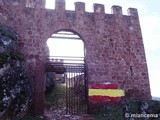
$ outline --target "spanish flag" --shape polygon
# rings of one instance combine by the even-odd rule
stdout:
[[[101,101],[120,101],[121,97],[124,96],[124,90],[118,89],[118,86],[114,84],[93,84],[92,86],[91,84],[91,89],[89,89],[89,97],[90,101],[98,101],[96,102]]]

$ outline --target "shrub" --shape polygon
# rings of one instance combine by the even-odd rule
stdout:
[[[30,88],[31,87],[29,82],[27,78],[25,63],[23,55],[17,51],[17,46],[16,44],[18,39],[18,35],[12,30],[9,28],[5,26],[0,24],[0,115],[4,110],[10,106],[9,108],[10,114],[13,119],[20,115],[29,108],[29,104],[31,100],[32,92]]]

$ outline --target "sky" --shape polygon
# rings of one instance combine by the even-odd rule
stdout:
[[[85,2],[86,4],[86,11],[91,12],[93,12],[93,3],[97,3],[104,4],[105,6],[105,11],[106,13],[111,14],[111,9],[112,5],[118,5],[122,7],[123,13],[125,15],[127,15],[127,10],[129,7],[136,8],[138,9],[139,17],[142,33],[143,39],[146,55],[148,67],[150,83],[151,91],[152,96],[159,97],[160,97],[160,87],[159,88],[160,82],[160,9],[159,4],[160,6],[160,0],[66,0],[66,9],[69,10],[74,10],[74,2]],[[54,8],[54,1],[56,0],[46,0],[46,8]]]
[[[69,56],[84,57],[84,44],[82,40],[69,40],[63,39],[65,40],[61,39],[54,39],[50,38],[48,41],[48,45],[50,48],[54,48],[52,49],[50,49],[50,56]],[[78,50],[77,48],[78,46]]]

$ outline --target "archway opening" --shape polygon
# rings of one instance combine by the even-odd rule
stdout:
[[[64,111],[64,107],[67,114],[87,113],[87,99],[87,89],[86,85],[87,81],[86,72],[86,67],[84,59],[85,53],[84,47],[84,43],[80,36],[77,34],[73,32],[69,31],[59,31],[50,36],[51,37],[47,40],[47,44],[49,48],[49,55],[50,55],[47,60],[47,65],[46,72],[47,70],[46,84],[46,88],[52,89],[53,90],[53,94],[52,98],[53,106],[59,109],[61,107]]]
[[[49,48],[50,52],[50,56],[63,56],[80,57],[84,57],[84,44],[82,39],[76,34],[72,32],[64,31],[60,31],[52,35],[51,36],[47,41],[47,44]]]

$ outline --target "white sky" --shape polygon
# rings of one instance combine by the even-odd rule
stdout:
[[[137,8],[138,10],[141,26],[143,38],[146,54],[148,66],[149,71],[150,83],[151,88],[152,96],[160,97],[160,87],[159,88],[160,82],[160,9],[159,4],[160,6],[160,0],[131,0],[133,1],[129,0],[78,0],[86,3],[86,11],[93,12],[93,3],[100,3],[105,5],[105,12],[111,14],[111,9],[112,5],[117,5],[122,6],[124,16],[125,15],[127,15],[127,9],[130,7]],[[69,10],[74,10],[74,2],[79,1],[77,0],[66,0],[66,9]],[[46,0],[47,2],[46,7],[49,8],[54,8],[55,3],[54,5],[55,0]],[[64,44],[67,45],[67,43]],[[70,48],[65,48],[68,49]]]
[[[80,57],[84,57],[84,44],[82,40],[69,40],[63,39],[65,40],[61,39],[55,39],[49,38],[51,39],[48,39],[47,43],[50,49],[50,56],[69,56]]]

